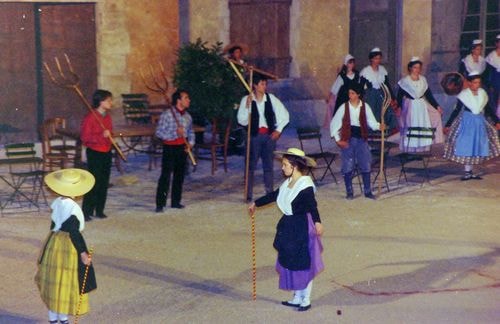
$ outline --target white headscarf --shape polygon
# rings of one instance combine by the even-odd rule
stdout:
[[[82,211],[79,205],[74,201],[70,198],[64,197],[58,197],[52,202],[51,207],[52,211],[51,218],[55,225],[52,231],[56,232],[60,229],[62,224],[74,214],[80,222],[79,230],[82,231],[85,226],[84,216]]]

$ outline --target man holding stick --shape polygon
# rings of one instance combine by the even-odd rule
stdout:
[[[252,201],[253,189],[254,172],[259,159],[262,158],[263,175],[266,194],[273,191],[273,153],[276,146],[276,142],[279,138],[284,128],[289,123],[289,114],[281,101],[273,95],[266,92],[267,86],[267,78],[257,72],[254,77],[252,87],[254,91],[252,94],[243,97],[240,104],[237,116],[239,124],[246,126],[250,125],[250,129],[246,130],[250,133],[250,154],[248,162],[248,175],[246,181],[247,202]],[[251,120],[249,122],[249,116],[251,116]]]
[[[172,96],[172,101],[173,107],[164,111],[160,117],[156,131],[156,136],[163,141],[162,169],[157,188],[156,199],[156,212],[162,212],[166,204],[170,182],[171,175],[173,172],[173,178],[171,198],[171,207],[181,209],[185,207],[181,203],[182,193],[182,189],[188,154],[186,144],[194,147],[195,137],[192,125],[192,118],[186,110],[190,107],[190,100],[189,95],[186,90],[178,89]]]

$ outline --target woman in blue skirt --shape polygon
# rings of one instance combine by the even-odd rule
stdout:
[[[465,169],[465,174],[460,180],[482,179],[479,175],[473,173],[473,166],[500,155],[500,146],[497,131],[500,127],[499,121],[496,115],[488,104],[488,96],[485,90],[481,88],[481,74],[477,72],[472,72],[466,77],[469,82],[469,87],[461,91],[457,96],[458,101],[455,108],[446,125],[445,130],[448,136],[445,146],[444,157],[450,160],[464,165]],[[485,113],[489,115],[496,127],[496,129],[485,119]]]
[[[249,210],[252,215],[256,208],[270,203],[276,202],[283,215],[278,223],[273,245],[278,252],[278,258],[276,264],[276,270],[279,274],[279,288],[285,290],[294,290],[292,300],[282,302],[283,305],[295,308],[299,311],[306,311],[312,307],[310,300],[313,278],[323,270],[324,266],[321,258],[322,246],[319,236],[323,234],[323,230],[315,198],[315,187],[311,177],[307,175],[308,167],[314,167],[316,163],[313,159],[307,157],[303,151],[295,148],[291,148],[284,152],[275,152],[275,154],[282,155],[282,170],[286,179],[278,189],[258,199],[249,205]]]

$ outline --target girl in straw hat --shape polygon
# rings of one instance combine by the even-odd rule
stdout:
[[[69,323],[68,315],[84,314],[88,312],[88,292],[96,288],[95,276],[86,244],[81,232],[85,226],[84,216],[80,207],[73,199],[86,193],[94,186],[95,180],[92,174],[87,171],[79,169],[62,169],[49,174],[43,179],[50,189],[61,196],[55,199],[51,205],[52,212],[51,217],[51,229],[40,255],[38,262],[38,269],[35,279],[42,299],[49,310],[48,315],[50,323]],[[88,267],[87,275],[84,288],[83,285],[86,267]]]
[[[315,167],[315,161],[305,155],[303,151],[295,148],[291,148],[284,152],[274,152],[282,156],[282,170],[286,179],[278,189],[258,199],[249,205],[249,210],[252,215],[256,208],[277,201],[278,208],[284,213],[278,224],[273,245],[278,252],[278,258],[276,264],[276,269],[279,274],[279,288],[285,290],[294,290],[293,298],[289,301],[283,301],[282,305],[295,308],[299,311],[306,311],[312,307],[310,299],[313,279],[324,267],[321,257],[322,245],[319,236],[323,233],[323,229],[315,198],[315,187],[311,177],[307,175],[308,167]]]

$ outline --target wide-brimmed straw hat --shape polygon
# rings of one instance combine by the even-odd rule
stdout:
[[[303,159],[308,167],[316,167],[316,162],[313,158],[306,156],[305,152],[297,148],[290,148],[286,151],[274,151],[274,154],[279,156],[282,157],[285,155],[290,155],[299,157]]]
[[[83,195],[91,190],[95,183],[95,178],[91,173],[85,170],[74,168],[70,168],[66,169],[58,170],[48,174],[44,177],[44,181],[51,190],[63,196],[72,197],[77,197]]]
[[[224,54],[228,54],[232,49],[237,48],[241,48],[242,54],[248,54],[249,50],[249,46],[243,43],[238,43],[234,42],[227,45],[223,48],[223,52]]]

